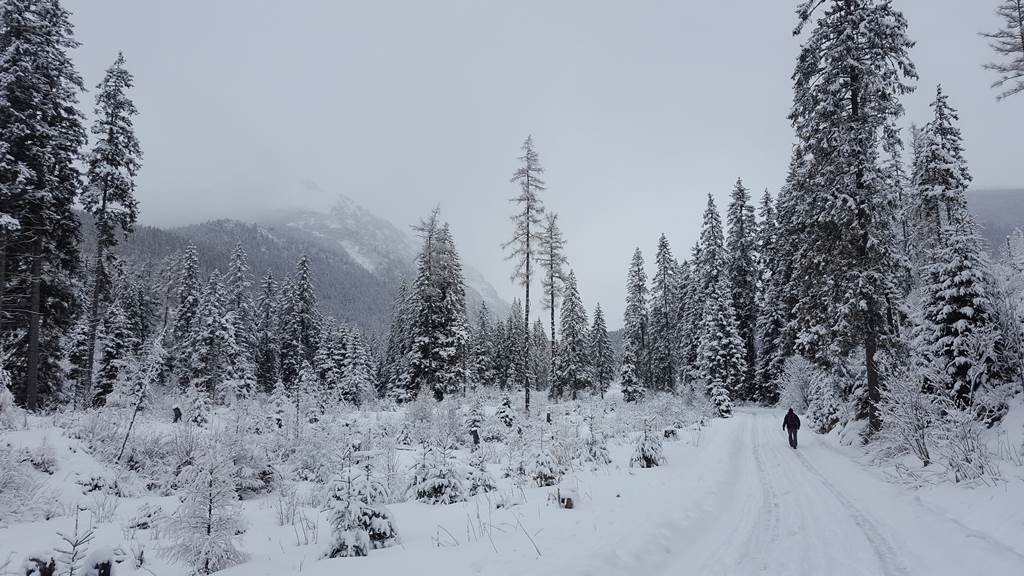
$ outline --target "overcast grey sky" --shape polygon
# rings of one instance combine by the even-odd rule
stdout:
[[[217,217],[251,218],[264,209],[295,206],[324,209],[341,192],[399,225],[408,225],[439,203],[466,260],[478,267],[508,299],[515,295],[499,245],[510,233],[508,198],[517,192],[509,182],[523,138],[532,132],[547,173],[546,205],[559,213],[568,242],[568,253],[588,309],[600,300],[613,327],[621,325],[626,269],[634,247],[641,246],[650,265],[658,234],[666,232],[677,255],[686,256],[695,240],[707,192],[723,202],[738,175],[759,196],[765,186],[776,192],[783,180],[793,133],[786,119],[791,99],[790,79],[799,41],[791,37],[796,0],[631,1],[465,1],[68,0],[82,47],[75,56],[90,88],[121,49],[136,77],[137,130],[146,155],[138,191],[144,223],[159,225],[190,223]],[[979,188],[1024,185],[1019,130],[1024,120],[1024,96],[998,104],[989,85],[993,77],[980,66],[991,57],[980,31],[994,29],[996,0],[895,0],[908,18],[921,80],[917,94],[907,99],[908,121],[926,122],[935,84],[941,82],[961,114],[970,165]]]

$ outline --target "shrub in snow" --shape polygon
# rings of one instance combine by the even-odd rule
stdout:
[[[466,500],[466,496],[463,481],[454,465],[453,459],[447,451],[438,449],[431,446],[425,446],[421,451],[420,457],[411,470],[411,478],[407,493],[408,497],[431,504],[449,504]]]
[[[663,454],[662,443],[661,437],[653,430],[650,422],[645,422],[644,430],[639,438],[633,455],[630,461],[630,467],[649,468],[659,466],[665,462]]]
[[[41,472],[52,475],[57,470],[57,460],[56,453],[46,437],[44,437],[41,443],[29,451],[28,458],[33,468]]]
[[[118,560],[118,555],[109,547],[105,546],[98,548],[88,555],[85,560],[83,566],[82,576],[111,576],[113,573],[113,567]]]
[[[793,356],[784,361],[783,368],[779,383],[781,390],[778,406],[785,408],[792,408],[797,412],[801,413],[805,411],[809,402],[811,385],[819,374],[819,370],[805,358],[798,356]]]
[[[29,465],[25,463],[21,453],[11,448],[0,447],[0,527],[12,521],[33,519],[41,515],[41,499],[45,497],[42,493],[43,483]]]
[[[562,477],[563,471],[559,465],[550,447],[541,446],[527,463],[526,468],[526,472],[529,478],[539,487],[552,486],[558,483]]]
[[[183,470],[178,478],[182,489],[181,503],[167,523],[167,532],[169,543],[163,552],[171,562],[187,565],[197,574],[208,574],[231,566],[245,560],[246,556],[237,546],[238,536],[243,527],[237,503],[238,496],[235,490],[234,466],[228,454],[218,443],[208,442],[197,453],[194,463]]]
[[[938,403],[943,415],[938,435],[941,457],[952,480],[957,483],[998,476],[998,468],[992,460],[987,446],[982,437],[982,429],[971,411],[959,408],[955,401],[943,397]]]
[[[928,466],[932,460],[931,449],[935,443],[938,423],[942,416],[937,409],[935,396],[923,391],[923,383],[917,379],[905,374],[887,379],[887,387],[882,390],[879,406],[879,413],[882,423],[882,441],[896,454],[909,452],[918,458],[924,466]]]
[[[468,464],[468,470],[466,479],[466,483],[468,487],[468,495],[473,496],[479,494],[491,492],[497,488],[495,479],[487,469],[487,463],[485,458],[483,452],[478,450],[471,455]]]
[[[332,528],[332,541],[325,556],[329,558],[356,556],[366,556],[370,550],[393,546],[400,541],[391,512],[384,506],[372,501],[372,477],[364,471],[354,470],[350,466],[332,486],[330,498],[330,524]]]

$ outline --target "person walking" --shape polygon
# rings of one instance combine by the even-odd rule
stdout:
[[[783,429],[788,431],[789,443],[793,449],[797,449],[797,432],[800,427],[800,420],[791,407],[783,420]]]

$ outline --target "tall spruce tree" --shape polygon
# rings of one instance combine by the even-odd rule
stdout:
[[[627,278],[627,287],[626,306],[624,314],[623,349],[621,372],[623,397],[628,402],[636,401],[643,397],[644,389],[649,386],[650,374],[648,331],[649,327],[648,312],[648,291],[646,273],[642,253],[638,247],[633,255]]]
[[[524,377],[523,386],[525,403],[524,408],[528,414],[530,409],[530,393],[529,372],[526,367],[529,360],[530,343],[527,329],[530,317],[530,290],[532,278],[532,263],[536,258],[538,249],[537,236],[541,226],[544,209],[539,193],[545,190],[545,183],[541,177],[544,171],[533,145],[532,136],[528,136],[522,146],[523,155],[519,157],[521,164],[510,181],[520,186],[520,194],[511,201],[517,205],[517,213],[511,217],[514,224],[513,238],[502,246],[509,251],[508,259],[516,263],[512,278],[524,287],[525,293],[523,302],[524,312],[521,335],[524,340],[522,357],[514,359],[522,365],[521,373]]]
[[[196,318],[192,325],[192,332],[186,342],[187,362],[184,368],[188,385],[193,386],[212,401],[218,404],[236,393],[233,387],[237,386],[239,362],[241,351],[235,338],[234,330],[227,307],[225,290],[219,271],[213,270],[200,297],[200,304],[196,314]]]
[[[699,372],[706,385],[706,392],[717,408],[720,416],[726,417],[731,413],[732,399],[743,387],[746,370],[743,342],[739,335],[731,302],[730,289],[727,275],[722,274],[717,284],[712,286],[705,301],[699,349]]]
[[[497,384],[496,377],[495,356],[495,331],[492,325],[492,320],[490,312],[485,301],[482,300],[477,315],[477,321],[471,336],[470,354],[471,358],[470,363],[471,381],[478,385],[493,386]]]
[[[588,332],[586,312],[579,293],[574,273],[570,271],[565,281],[564,299],[560,317],[562,338],[557,349],[555,380],[560,393],[556,398],[562,395],[569,395],[575,400],[580,392],[592,387],[592,378],[588,339]]]
[[[38,409],[42,401],[51,399],[62,380],[60,337],[71,327],[79,305],[70,277],[79,265],[78,248],[79,222],[72,209],[81,184],[77,161],[86,139],[81,113],[77,108],[78,94],[85,89],[68,52],[77,47],[69,12],[56,0],[8,0],[0,4],[0,128],[0,321],[5,334],[24,333],[12,351],[16,399],[30,410]]]
[[[410,397],[427,390],[439,401],[461,390],[465,382],[465,358],[468,335],[465,305],[465,288],[461,263],[448,224],[440,221],[436,208],[429,218],[423,221],[417,229],[423,241],[423,247],[417,261],[417,276],[413,289],[417,310],[412,328],[413,340],[410,386]]]
[[[895,192],[887,183],[880,158],[883,151],[897,150],[901,145],[894,122],[904,111],[899,98],[913,90],[908,82],[918,77],[908,51],[914,44],[906,37],[907,20],[886,0],[807,0],[800,5],[797,35],[810,24],[793,76],[794,100],[790,117],[803,151],[808,155],[810,181],[798,204],[795,218],[803,223],[797,243],[790,288],[796,296],[795,318],[800,352],[828,366],[859,350],[866,368],[865,398],[860,415],[869,419],[868,435],[879,429],[878,405],[882,383],[876,355],[890,348],[898,331],[898,304],[902,298],[901,279],[906,276],[897,248],[893,217],[897,212]]]
[[[970,218],[966,218],[944,229],[943,245],[933,251],[930,264],[925,269],[922,304],[922,322],[917,331],[918,348],[926,364],[935,369],[925,373],[939,375],[925,378],[931,391],[942,391],[963,408],[970,405],[978,388],[1001,378],[1000,365],[994,356],[1003,343],[992,293],[992,278],[988,261]],[[985,350],[977,345],[977,341],[987,335],[994,343],[994,350]]]
[[[298,259],[292,278],[281,290],[283,304],[281,312],[282,321],[279,356],[280,360],[280,377],[286,388],[295,399],[300,397],[307,392],[300,389],[300,374],[303,364],[312,365],[316,351],[316,345],[322,319],[319,310],[311,272],[307,255],[303,255]]]
[[[1000,76],[991,87],[1002,90],[997,98],[1001,100],[1024,91],[1024,0],[1002,0],[995,12],[1002,21],[1002,27],[995,32],[981,34],[989,39],[991,48],[1004,61],[985,64],[985,68],[995,72]]]
[[[235,357],[237,384],[237,392],[245,397],[256,389],[257,371],[257,352],[255,306],[251,294],[253,279],[248,262],[248,257],[240,242],[235,246],[230,259],[227,274],[224,279],[226,311],[230,316],[234,338],[238,351]]]
[[[267,394],[271,393],[278,378],[278,330],[280,322],[278,305],[278,287],[272,273],[268,271],[261,283],[255,306],[254,332],[255,350],[254,354],[255,368],[255,377],[257,389]]]
[[[545,215],[544,225],[538,237],[538,247],[537,260],[542,272],[541,285],[543,296],[543,308],[550,312],[550,340],[549,345],[550,373],[554,374],[554,364],[556,357],[556,346],[557,342],[555,325],[557,301],[561,297],[564,280],[564,267],[567,262],[564,252],[565,241],[558,225],[558,215],[550,212]]]
[[[757,299],[758,313],[755,334],[758,352],[756,357],[753,400],[773,406],[779,399],[778,379],[781,375],[785,355],[783,337],[787,319],[784,298],[785,276],[781,268],[782,260],[778,255],[779,241],[777,212],[771,194],[766,190],[763,196],[759,210],[760,221],[758,227],[758,262],[759,279]]]
[[[911,203],[911,213],[914,223],[912,236],[915,244],[914,255],[926,258],[931,250],[941,247],[946,227],[955,225],[968,216],[966,193],[972,179],[963,155],[964,150],[960,131],[955,124],[959,119],[957,111],[951,107],[940,85],[937,89],[935,99],[931,105],[934,116],[916,138],[915,169]]]
[[[650,297],[649,338],[651,385],[654,390],[669,391],[674,390],[676,378],[675,354],[678,343],[678,328],[677,279],[678,265],[672,255],[667,238],[662,234],[659,239],[656,256],[656,271],[653,279]]]
[[[410,363],[413,345],[412,340],[412,329],[415,312],[415,301],[407,284],[403,282],[400,286],[393,304],[391,321],[384,353],[378,373],[378,395],[402,401],[409,400],[407,396],[410,389],[408,382],[411,375]]]
[[[177,282],[178,290],[177,298],[178,302],[173,330],[174,342],[179,346],[185,343],[192,331],[192,326],[195,320],[200,301],[200,296],[202,288],[199,276],[199,262],[196,247],[191,243],[186,249],[181,259]]]
[[[118,299],[108,308],[103,321],[100,340],[100,356],[92,399],[93,406],[100,406],[105,405],[108,397],[114,390],[119,378],[123,378],[126,374],[136,343],[129,319],[124,308]]]
[[[141,166],[142,151],[134,132],[133,117],[139,113],[125,92],[133,86],[133,76],[126,70],[124,55],[120,53],[97,88],[95,112],[96,119],[90,131],[98,137],[87,159],[87,185],[82,192],[81,201],[84,210],[93,216],[96,233],[96,252],[93,267],[93,286],[88,312],[90,320],[89,349],[94,350],[101,305],[109,296],[113,249],[118,244],[118,233],[126,235],[132,232],[137,218],[138,203],[134,196],[136,176]],[[86,356],[87,364],[83,372],[85,389],[91,387],[93,353]]]
[[[741,179],[738,179],[733,190],[727,212],[728,236],[726,245],[728,274],[731,291],[732,304],[739,336],[743,340],[746,371],[743,384],[737,392],[740,399],[753,400],[756,393],[754,387],[754,373],[756,365],[756,351],[755,334],[758,311],[756,306],[758,277],[757,254],[757,226],[749,192],[744,186]]]
[[[589,352],[592,371],[591,377],[595,394],[603,397],[615,377],[615,362],[614,351],[609,337],[603,311],[598,303],[594,312],[594,317],[589,336]]]

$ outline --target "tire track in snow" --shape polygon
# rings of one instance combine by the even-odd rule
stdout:
[[[899,559],[899,556],[892,544],[885,538],[875,524],[822,474],[798,451],[794,451],[794,455],[807,471],[821,483],[825,488],[839,503],[862,532],[877,558],[885,576],[905,576],[909,574],[906,568]]]
[[[762,489],[762,501],[755,524],[745,543],[742,555],[737,559],[739,565],[753,559],[758,563],[758,570],[765,571],[768,567],[769,556],[767,553],[772,550],[773,544],[779,540],[781,535],[780,505],[774,479],[770,477],[764,456],[764,449],[762,435],[751,426],[751,442],[758,480]]]

